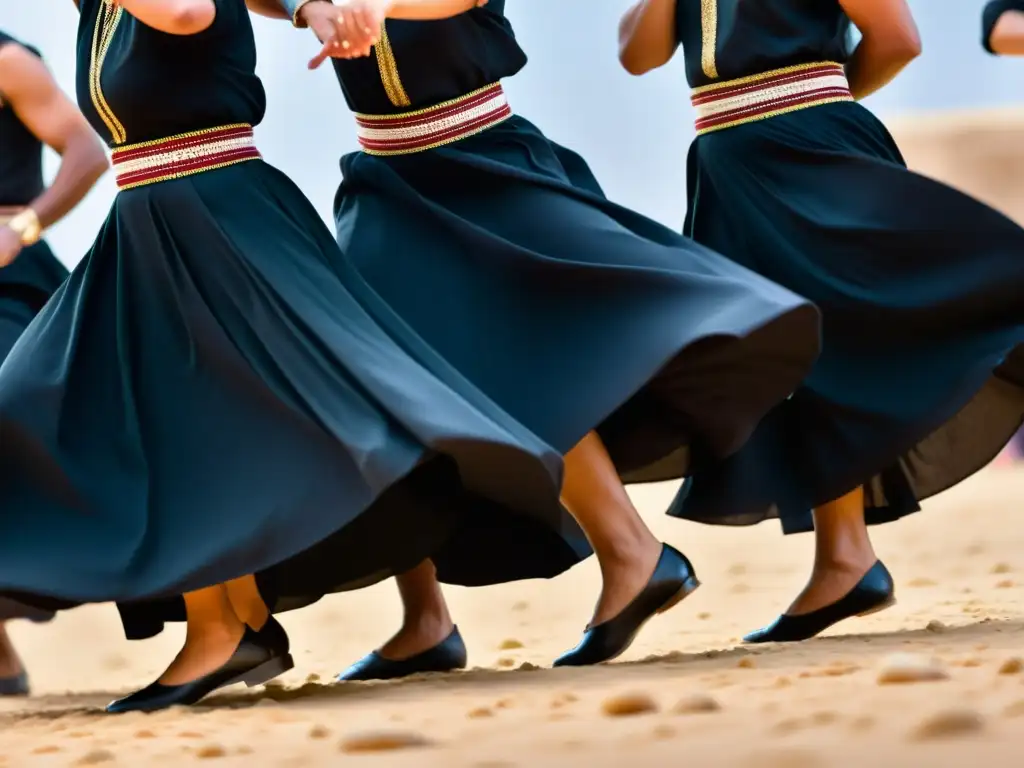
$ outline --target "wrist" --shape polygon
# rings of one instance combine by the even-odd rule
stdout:
[[[303,12],[307,6],[313,3],[318,3],[325,2],[333,5],[332,0],[283,0],[282,4],[287,12],[291,13],[293,26],[297,28],[306,28],[308,25],[303,16]]]
[[[42,233],[42,227],[38,216],[32,208],[26,208],[14,216],[6,223],[7,227],[17,234],[22,245],[26,247],[36,244],[41,239]]]

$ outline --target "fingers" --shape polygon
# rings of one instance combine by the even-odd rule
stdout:
[[[327,59],[331,57],[335,47],[334,41],[331,41],[323,46],[320,52],[309,61],[308,66],[309,70],[314,70],[320,67]]]

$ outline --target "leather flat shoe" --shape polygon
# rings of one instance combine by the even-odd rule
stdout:
[[[695,590],[699,585],[692,565],[684,555],[669,545],[663,543],[662,552],[653,574],[644,588],[616,617],[586,629],[580,644],[554,661],[555,667],[593,665],[612,660],[627,650],[645,623],[658,613],[665,612]]]
[[[356,681],[387,680],[397,679],[420,673],[440,673],[449,672],[465,668],[467,663],[467,648],[456,626],[447,638],[431,648],[425,651],[403,660],[391,660],[374,651],[352,665],[336,678],[337,682]]]
[[[250,687],[260,685],[293,668],[294,663],[289,651],[289,641],[284,629],[272,616],[260,631],[255,631],[247,627],[239,645],[230,659],[215,671],[182,685],[170,686],[156,682],[129,696],[112,702],[106,709],[107,713],[118,714],[137,711],[148,712],[164,709],[176,705],[193,705],[215,690],[238,683],[244,683]]]
[[[24,671],[19,674],[14,676],[0,678],[0,697],[14,697],[29,696],[30,690],[27,675]]]
[[[881,561],[877,561],[844,597],[833,603],[811,612],[797,615],[782,614],[770,625],[746,635],[743,642],[754,644],[770,642],[798,642],[812,638],[837,623],[851,617],[868,615],[888,608],[895,603],[895,591],[891,575]]]

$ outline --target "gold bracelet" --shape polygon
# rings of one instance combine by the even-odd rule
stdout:
[[[6,226],[18,235],[23,246],[27,247],[35,244],[41,239],[42,233],[42,227],[37,214],[32,208],[26,208],[7,222]]]
[[[309,26],[299,18],[299,13],[308,3],[316,1],[326,1],[333,5],[332,0],[298,0],[292,14],[292,22],[294,27],[299,28],[306,28]]]

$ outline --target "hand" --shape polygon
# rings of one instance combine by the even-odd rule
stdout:
[[[299,12],[300,16],[312,30],[323,45],[321,51],[309,63],[309,69],[316,69],[329,58],[341,58],[348,59],[368,56],[376,43],[381,26],[395,0],[340,0],[336,3],[322,2],[308,2]]]
[[[6,267],[14,261],[21,251],[23,247],[20,236],[7,226],[0,226],[0,268]]]

